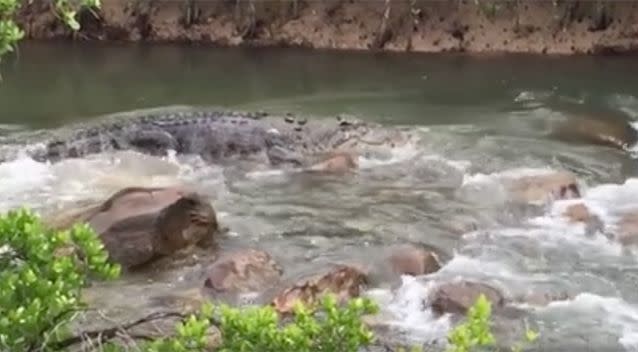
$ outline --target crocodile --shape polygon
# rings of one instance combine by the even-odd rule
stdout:
[[[35,147],[27,148],[27,154],[38,162],[58,162],[65,159],[85,157],[89,155],[112,151],[130,150],[156,156],[163,156],[172,151],[178,154],[188,154],[199,155],[204,161],[212,163],[234,158],[265,157],[268,164],[275,166],[287,165],[305,167],[326,159],[332,152],[343,151],[359,154],[372,146],[397,146],[407,144],[412,137],[409,132],[375,123],[341,118],[324,118],[310,119],[289,114],[275,115],[262,112],[242,112],[219,109],[177,106],[108,115],[91,120],[87,123],[75,124],[41,132],[34,138],[27,138],[28,144]]]

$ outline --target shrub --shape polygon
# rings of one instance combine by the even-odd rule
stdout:
[[[67,231],[53,231],[46,228],[32,212],[22,209],[0,216],[0,351],[28,351],[37,348],[42,351],[49,351],[68,334],[66,327],[73,314],[84,307],[80,299],[82,289],[91,277],[106,279],[118,277],[120,268],[107,262],[107,254],[94,232],[87,225],[78,225]]]
[[[280,326],[279,317],[273,308],[269,306],[239,310],[222,306],[220,328],[223,342],[219,352],[246,352],[251,351],[274,352],[286,351],[305,352],[356,352],[362,347],[370,344],[373,340],[373,334],[362,321],[362,315],[376,313],[379,308],[368,299],[359,298],[351,299],[345,307],[339,307],[334,296],[328,294],[322,299],[321,309],[316,309],[297,304],[291,322]]]
[[[139,350],[146,352],[202,352],[207,351],[232,352],[356,352],[373,341],[373,334],[362,322],[361,315],[376,313],[377,307],[369,299],[359,298],[352,299],[343,307],[338,306],[334,295],[327,295],[323,297],[321,309],[312,309],[301,304],[297,304],[291,321],[284,322],[271,306],[265,306],[245,308],[237,308],[221,305],[216,309],[219,316],[216,324],[221,334],[221,341],[210,340],[208,335],[216,312],[211,304],[205,304],[197,315],[191,315],[183,322],[177,324],[176,335],[159,339],[140,346]],[[114,352],[122,351],[117,345],[109,344],[105,351]]]
[[[468,311],[465,322],[458,325],[449,333],[448,338],[449,343],[447,352],[468,352],[473,351],[479,348],[492,347],[495,343],[495,339],[491,331],[491,304],[482,293],[473,305]],[[538,333],[528,328],[526,330],[526,341],[531,343],[537,339]],[[523,345],[520,341],[512,347],[512,351],[517,352],[522,350]]]

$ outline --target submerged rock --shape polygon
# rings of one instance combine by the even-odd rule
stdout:
[[[476,301],[481,294],[484,294],[487,299],[491,302],[493,308],[502,308],[505,304],[505,297],[499,290],[486,284],[468,281],[464,281],[451,282],[445,283],[436,288],[429,301],[431,307],[436,314],[441,315],[448,313],[464,315],[467,311]]]
[[[617,225],[617,240],[622,244],[626,246],[634,245],[638,244],[638,211],[636,210],[623,214],[619,221]]]
[[[573,143],[585,143],[610,147],[622,150],[635,144],[638,140],[638,131],[624,118],[613,116],[595,117],[583,115],[569,114],[566,118],[559,121],[552,122],[550,136],[563,141]]]
[[[593,235],[597,232],[604,232],[604,224],[600,218],[596,214],[592,213],[586,205],[582,203],[576,203],[566,207],[564,211],[562,212],[562,216],[566,217],[570,223],[581,223],[585,225],[585,233],[589,236]]]
[[[132,187],[121,190],[100,204],[83,208],[73,213],[51,219],[48,223],[58,229],[67,228],[78,222],[86,222],[98,233],[109,254],[111,259],[128,269],[133,269],[150,262],[157,258],[167,256],[193,245],[208,245],[213,243],[213,237],[219,229],[215,211],[207,201],[197,193],[176,187],[155,188]]]
[[[579,222],[588,222],[594,215],[591,214],[589,210],[584,204],[580,203],[576,203],[567,207],[563,213],[563,217],[564,216],[568,218],[570,222],[574,223]]]
[[[214,262],[211,265],[206,271],[206,278],[204,282],[205,289],[214,295],[225,294],[232,294],[248,292],[262,291],[262,292],[278,282],[283,272],[280,266],[273,260],[269,254],[263,251],[252,249],[243,249],[224,254]]]
[[[435,252],[422,247],[411,245],[401,245],[393,248],[387,258],[388,263],[393,273],[400,275],[409,275],[416,276],[429,274],[438,271],[442,266],[439,257]]]
[[[519,177],[511,177],[503,178],[503,185],[513,201],[529,203],[542,202],[549,200],[560,200],[580,198],[581,192],[576,177],[571,173],[564,171],[554,171],[536,175],[527,175]]]
[[[330,293],[336,295],[339,302],[344,302],[352,298],[359,296],[368,282],[367,275],[361,270],[352,266],[339,265],[324,273],[308,278],[303,279],[280,292],[273,300],[271,304],[280,314],[285,314],[293,312],[295,302],[298,301],[309,306],[319,302],[324,294]]]
[[[341,174],[349,172],[358,168],[358,162],[356,158],[353,154],[346,152],[334,152],[325,155],[321,161],[311,166],[308,171],[320,172],[333,173]]]
[[[574,296],[567,292],[550,293],[546,292],[532,292],[519,298],[518,301],[537,306],[546,306],[553,302],[570,300],[574,298]]]

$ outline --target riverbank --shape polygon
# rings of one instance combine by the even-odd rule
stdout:
[[[405,51],[434,53],[445,52],[464,52],[480,54],[505,53],[569,54],[617,54],[635,52],[638,48],[638,3],[607,1],[525,1],[413,1],[401,0],[349,1],[339,0],[317,1],[290,0],[274,1],[174,1],[170,2],[146,1],[109,0],[103,1],[101,10],[95,13],[85,12],[78,16],[83,29],[78,33],[73,33],[62,25],[51,9],[49,2],[35,1],[21,9],[18,19],[28,39],[49,39],[72,38],[79,40],[153,42],[189,42],[220,46],[294,46],[327,49]]]

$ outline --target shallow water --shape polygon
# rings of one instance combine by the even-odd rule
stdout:
[[[423,278],[403,278],[403,284],[393,295],[385,282],[369,292],[384,305],[382,316],[393,327],[392,337],[412,343],[442,341],[451,324],[448,317],[437,319],[421,307],[434,282],[458,276],[493,283],[511,297],[531,291],[572,293],[577,298],[540,307],[521,305],[525,317],[505,322],[504,338],[515,338],[524,320],[542,333],[537,351],[638,351],[638,259],[600,234],[585,236],[583,227],[568,224],[559,215],[567,200],[531,210],[506,207],[499,177],[537,173],[549,169],[564,169],[575,173],[585,188],[584,200],[606,219],[612,219],[615,210],[635,206],[638,188],[636,161],[627,153],[597,146],[564,143],[544,137],[541,123],[566,110],[588,113],[602,119],[620,117],[634,120],[638,115],[638,81],[630,79],[638,69],[629,59],[555,58],[479,58],[378,55],[355,53],[311,53],[294,50],[251,50],[166,47],[97,47],[36,44],[23,47],[19,61],[5,63],[0,91],[0,136],[16,130],[55,126],[105,113],[174,104],[222,105],[226,107],[312,114],[321,117],[341,113],[395,125],[412,126],[422,138],[418,144],[395,152],[389,160],[362,159],[362,168],[355,175],[335,176],[272,172],[245,172],[241,169],[207,165],[194,156],[153,158],[126,152],[65,161],[51,166],[25,158],[0,165],[0,210],[25,204],[48,213],[82,199],[104,197],[126,185],[165,185],[184,182],[210,196],[224,226],[230,231],[221,243],[222,249],[252,246],[269,251],[285,269],[288,279],[311,273],[331,262],[370,262],[393,243],[422,243],[439,249],[446,262],[441,271]],[[194,267],[150,277],[132,277],[92,293],[92,300],[127,316],[160,298],[202,285]]]

